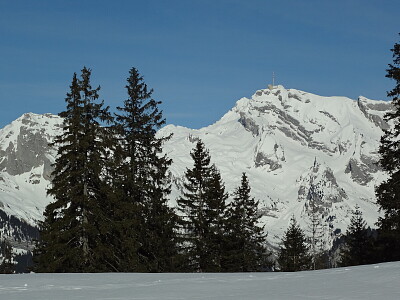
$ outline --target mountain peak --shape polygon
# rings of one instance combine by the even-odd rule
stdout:
[[[180,183],[185,170],[191,163],[190,152],[199,137],[210,151],[212,161],[220,168],[228,190],[232,191],[239,184],[241,172],[247,172],[252,188],[252,193],[263,204],[264,221],[274,243],[275,232],[279,237],[287,227],[288,216],[294,214],[303,226],[307,227],[308,208],[311,194],[320,204],[322,222],[335,232],[345,231],[349,214],[356,204],[366,211],[368,225],[373,226],[378,216],[378,210],[375,204],[374,185],[385,177],[376,164],[379,158],[377,152],[382,129],[388,126],[382,117],[390,108],[390,103],[361,97],[356,101],[346,97],[325,97],[294,89],[287,89],[281,85],[256,91],[251,98],[241,98],[232,109],[213,125],[197,130],[175,127],[171,127],[172,139],[165,144],[165,151],[174,161],[171,171],[176,182]],[[173,188],[173,199],[179,195],[179,184]]]
[[[165,126],[157,134],[161,136],[173,133],[172,138],[164,143],[164,151],[173,161],[170,170],[173,184],[170,199],[172,206],[180,193],[179,188],[186,170],[193,163],[189,153],[200,138],[210,151],[212,161],[220,170],[228,191],[232,192],[240,183],[242,172],[247,172],[252,190],[252,194],[261,204],[260,212],[272,243],[279,243],[279,237],[287,227],[290,216],[294,214],[303,227],[307,226],[309,199],[317,199],[320,207],[322,222],[334,231],[344,232],[349,221],[349,213],[357,204],[363,211],[369,226],[374,226],[379,214],[375,202],[374,185],[386,176],[377,168],[379,142],[382,130],[389,127],[382,116],[392,108],[390,102],[376,101],[360,96],[357,101],[344,97],[324,97],[279,85],[256,91],[251,98],[241,98],[232,109],[214,124],[198,130],[172,125]],[[48,146],[61,131],[63,120],[57,115],[27,113],[0,130],[0,209],[11,215],[28,220],[34,225],[34,219],[39,219],[45,207],[52,200],[46,196],[46,189],[50,182],[50,176],[57,149]]]
[[[53,122],[49,120],[52,120],[58,123],[59,123],[61,119],[58,115],[52,114],[50,113],[40,114],[29,112],[30,113],[25,113],[15,120],[15,121],[20,122],[23,124],[28,124],[26,123],[32,122],[36,124],[46,123]]]

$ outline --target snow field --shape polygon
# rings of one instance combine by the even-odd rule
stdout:
[[[229,300],[292,299],[378,299],[383,300],[400,299],[400,262],[380,264],[323,270],[288,273],[283,272],[257,273],[176,273],[151,274],[135,273],[72,274],[34,274],[0,275],[0,299],[10,300],[25,299],[54,299],[102,299],[173,300],[194,299],[198,300],[207,299]]]

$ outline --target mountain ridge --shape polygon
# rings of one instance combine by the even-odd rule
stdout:
[[[172,138],[164,144],[164,151],[174,161],[170,168],[173,185],[170,204],[174,206],[186,168],[191,166],[190,152],[197,140],[201,138],[210,152],[212,160],[220,170],[230,194],[239,184],[241,172],[247,172],[253,194],[261,202],[260,212],[271,243],[277,244],[292,215],[296,216],[302,226],[307,227],[310,201],[318,202],[319,215],[329,235],[346,229],[352,209],[359,204],[368,223],[372,228],[378,216],[378,209],[375,203],[374,186],[386,177],[377,167],[379,140],[383,130],[390,127],[383,119],[383,114],[392,108],[390,102],[371,100],[361,96],[356,100],[344,97],[324,97],[293,89],[286,89],[282,86],[275,86],[270,89],[257,90],[251,98],[242,98],[217,122],[201,129],[190,129],[182,126],[168,125],[159,130],[158,136],[173,134]],[[50,183],[51,165],[55,161],[56,150],[48,145],[55,136],[61,133],[62,119],[56,115],[27,113],[0,130],[0,210],[32,225],[41,219],[44,208],[53,199],[45,194]]]
[[[201,138],[210,151],[212,160],[220,169],[229,191],[233,190],[239,183],[240,173],[247,171],[254,196],[261,201],[263,211],[266,216],[263,220],[272,242],[277,244],[293,213],[306,228],[307,209],[310,196],[310,186],[322,193],[319,202],[325,209],[322,216],[334,232],[338,229],[343,232],[347,227],[352,209],[358,204],[363,211],[368,224],[373,227],[379,214],[375,203],[374,186],[385,177],[376,164],[379,158],[377,152],[382,129],[389,126],[383,119],[384,113],[391,109],[390,102],[371,100],[361,96],[356,100],[344,97],[324,97],[292,89],[286,89],[282,86],[276,86],[271,89],[258,90],[251,98],[241,98],[220,120],[209,126],[196,130],[170,125],[160,130],[160,135],[174,134],[173,138],[165,144],[165,151],[175,161],[170,171],[179,183],[186,167],[191,163],[189,153],[196,140]],[[313,172],[316,163],[322,172]],[[172,193],[178,196],[179,192],[175,187]]]

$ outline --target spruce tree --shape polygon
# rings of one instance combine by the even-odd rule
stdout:
[[[393,52],[393,64],[389,64],[387,71],[386,77],[395,80],[395,86],[392,90],[388,92],[388,97],[392,98],[393,111],[386,113],[385,120],[393,124],[392,128],[385,130],[381,138],[381,142],[379,150],[380,156],[380,164],[384,171],[388,172],[389,178],[383,182],[376,188],[377,203],[384,215],[378,219],[379,233],[379,239],[383,251],[381,259],[385,261],[400,260],[400,191],[399,187],[400,175],[400,145],[399,141],[400,129],[400,44],[396,43],[391,51]]]
[[[226,271],[237,272],[241,272],[260,271],[269,266],[268,259],[269,254],[266,248],[266,235],[264,232],[264,226],[259,226],[259,220],[261,216],[258,212],[258,208],[259,202],[254,199],[251,195],[251,190],[247,176],[243,173],[241,179],[241,183],[234,193],[234,198],[229,207],[227,215],[226,235],[226,240],[224,252],[224,267]]]
[[[211,170],[209,153],[200,139],[190,154],[194,163],[193,169],[187,169],[185,173],[185,180],[183,184],[182,196],[177,199],[178,209],[181,213],[180,225],[181,229],[181,236],[180,240],[181,247],[180,251],[182,259],[182,264],[181,269],[184,271],[194,271],[201,272],[207,267],[207,260],[205,257],[206,250],[205,233],[206,225],[205,221],[206,201],[206,189],[208,181],[210,177]]]
[[[90,81],[91,70],[84,67],[80,79],[74,74],[70,90],[65,100],[67,105],[66,110],[59,115],[64,119],[62,134],[56,137],[53,145],[58,145],[57,157],[54,165],[55,169],[52,175],[52,185],[48,192],[55,200],[46,207],[44,214],[44,220],[41,224],[41,241],[35,252],[38,272],[84,272],[111,271],[115,270],[112,249],[110,245],[110,228],[112,224],[109,214],[110,207],[107,200],[108,190],[103,178],[103,172],[106,164],[105,159],[109,150],[110,133],[107,127],[103,126],[111,121],[111,116],[103,102],[98,101],[100,87],[92,89]]]
[[[151,98],[153,90],[148,89],[137,69],[131,68],[126,87],[128,96],[122,107],[117,107],[118,111],[116,115],[114,127],[119,141],[115,152],[116,170],[114,174],[114,187],[121,200],[116,209],[116,218],[118,226],[121,253],[122,271],[148,271],[152,272],[173,271],[172,261],[176,255],[176,224],[177,218],[173,209],[168,206],[167,197],[170,192],[170,184],[168,178],[168,171],[171,161],[166,155],[162,155],[162,145],[169,137],[160,138],[156,137],[156,132],[166,122],[158,106],[162,103]]]
[[[306,270],[310,269],[312,265],[312,258],[309,253],[310,249],[306,242],[307,240],[303,231],[298,224],[294,216],[292,216],[290,224],[283,238],[278,257],[278,261],[281,271],[290,272]]]
[[[362,216],[362,212],[360,211],[357,205],[353,213],[349,227],[347,229],[345,237],[345,244],[341,254],[341,266],[348,266],[361,265],[371,263],[372,239],[367,228],[366,223]]]
[[[181,213],[180,224],[181,227],[180,250],[182,262],[181,271],[209,272],[217,272],[221,270],[221,259],[226,207],[227,194],[219,172],[214,165],[210,165],[210,156],[202,141],[199,140],[191,153],[194,164],[193,169],[186,169],[181,198],[177,199],[178,208]]]
[[[210,177],[207,186],[205,198],[206,204],[205,219],[206,235],[205,233],[206,247],[205,259],[208,263],[203,269],[204,272],[219,272],[223,270],[222,262],[224,242],[224,238],[227,220],[227,206],[226,201],[228,197],[223,180],[219,171],[213,164],[210,170]]]

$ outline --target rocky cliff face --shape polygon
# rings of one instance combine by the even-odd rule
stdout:
[[[38,237],[37,221],[42,219],[42,214],[45,206],[52,200],[46,196],[46,190],[48,186],[52,169],[51,165],[54,161],[56,151],[48,144],[53,140],[54,136],[60,132],[62,121],[59,117],[50,114],[40,115],[27,113],[0,130],[0,237],[9,241],[18,255],[25,255],[28,250],[32,250],[33,245],[32,241]]]
[[[165,152],[174,160],[170,170],[174,182],[170,205],[174,205],[185,170],[193,164],[189,153],[200,137],[209,149],[213,161],[221,171],[227,188],[231,193],[239,184],[242,171],[247,173],[252,187],[253,194],[261,203],[260,212],[271,242],[277,244],[293,213],[304,227],[309,225],[310,201],[317,205],[321,223],[328,224],[331,231],[336,233],[345,230],[349,222],[349,215],[356,204],[360,206],[369,225],[373,227],[378,216],[373,187],[386,176],[379,169],[377,151],[382,130],[389,126],[383,119],[384,113],[392,108],[389,102],[371,100],[361,97],[357,100],[341,97],[323,97],[297,90],[277,86],[270,89],[259,90],[250,98],[243,98],[216,123],[198,130],[169,125],[159,131],[159,135],[173,134],[172,139],[165,144]],[[56,150],[49,145],[57,134],[61,133],[62,120],[57,116],[49,114],[39,115],[27,113],[0,131],[0,227],[3,236],[13,236],[15,232],[29,232],[42,217],[42,212],[51,199],[46,194]],[[12,222],[17,226],[10,226],[10,216],[16,219]]]
[[[51,166],[54,159],[55,151],[49,145],[56,133],[60,131],[62,121],[59,117],[49,114],[39,115],[27,113],[2,130],[0,138],[1,143],[0,156],[0,172],[6,172],[11,175],[20,175],[29,172],[33,169],[43,166],[43,179],[50,180]]]
[[[159,134],[174,134],[172,138],[165,146],[165,150],[174,161],[171,171],[178,183],[182,177],[186,167],[191,164],[189,153],[196,139],[201,138],[209,149],[214,163],[220,168],[228,189],[232,191],[239,184],[241,171],[248,174],[254,196],[261,201],[265,224],[271,242],[278,242],[279,238],[287,227],[290,217],[294,214],[304,228],[310,225],[310,200],[317,205],[321,223],[334,232],[344,231],[349,223],[349,217],[356,204],[360,206],[369,225],[373,227],[378,217],[378,210],[375,204],[374,186],[386,176],[379,170],[377,151],[382,130],[390,127],[383,119],[384,113],[391,109],[390,102],[370,100],[360,96],[358,100],[341,97],[323,97],[302,91],[276,86],[270,89],[259,90],[250,98],[241,98],[233,108],[216,123],[200,130],[194,130],[170,125],[162,129]],[[179,186],[173,192],[176,197],[179,193]]]

